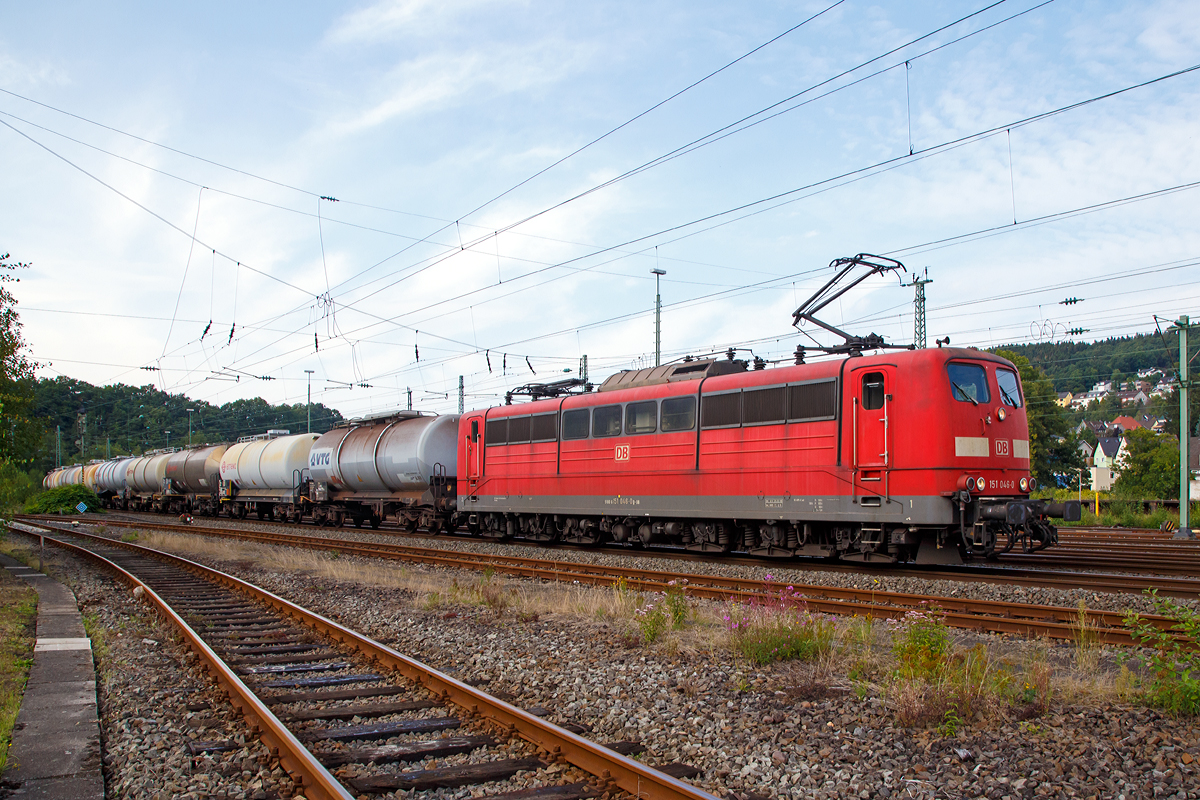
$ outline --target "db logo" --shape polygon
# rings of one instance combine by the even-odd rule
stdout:
[[[995,440],[995,456],[1009,456],[1009,440]]]
[[[624,445],[615,445],[615,461],[619,462],[624,461],[630,461],[630,445],[624,443]]]

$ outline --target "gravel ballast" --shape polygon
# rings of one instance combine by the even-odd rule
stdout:
[[[692,781],[721,796],[750,793],[775,797],[1200,797],[1196,768],[1200,727],[1193,719],[1176,720],[1140,706],[1114,701],[1112,692],[1052,699],[1048,713],[1023,721],[999,711],[985,720],[969,720],[955,732],[899,726],[889,698],[876,684],[851,684],[844,676],[793,663],[755,669],[710,637],[674,637],[647,647],[638,642],[629,619],[586,617],[561,613],[523,614],[481,606],[429,602],[429,597],[400,589],[335,580],[315,569],[285,573],[263,569],[244,557],[223,560],[180,552],[248,580],[342,622],[460,679],[485,682],[484,690],[511,693],[517,706],[547,708],[550,721],[585,724],[596,742],[636,739],[647,748],[642,760],[652,764],[683,761],[704,771]],[[165,738],[188,734],[170,705],[173,695],[142,678],[114,697],[111,707],[137,706],[131,717],[166,726]],[[938,581],[921,586],[879,585],[874,578],[827,572],[832,580],[893,590],[931,592],[928,584],[946,584],[944,594],[1016,593],[1006,587]],[[1071,606],[1084,598],[1092,608],[1126,609],[1140,598],[1027,589],[1035,602]],[[173,645],[160,634],[158,646],[131,647],[129,670],[171,670],[166,654]],[[131,618],[128,593],[113,588],[107,578],[77,578],[109,589],[94,588],[97,603],[114,603],[103,615]],[[143,734],[129,751],[170,762],[176,750]],[[982,642],[995,651],[1019,653],[1024,644],[999,638],[961,635],[965,643]],[[341,560],[368,563],[376,572],[451,573],[341,556]],[[241,775],[225,779],[226,796],[253,796]],[[1070,645],[1047,645],[1052,664],[1072,661]],[[159,692],[160,716],[141,713],[144,695]],[[124,761],[106,745],[106,768],[119,778]],[[237,721],[222,719],[223,732],[203,738],[232,738]],[[578,551],[554,551],[559,560],[592,555]],[[479,575],[458,573],[461,584],[479,583]],[[746,575],[744,568],[714,566],[725,574]],[[790,580],[786,571],[765,568],[779,580]],[[483,543],[449,542],[452,546],[489,547]],[[470,797],[468,788],[445,796]],[[803,570],[799,582],[817,582]],[[182,670],[187,656],[172,656]],[[702,571],[689,561],[687,572]]]

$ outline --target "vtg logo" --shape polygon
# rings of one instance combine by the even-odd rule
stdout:
[[[310,468],[321,467],[328,467],[331,463],[331,451],[327,450],[310,453]]]

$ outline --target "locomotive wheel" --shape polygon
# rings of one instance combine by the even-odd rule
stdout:
[[[692,529],[693,541],[686,545],[687,550],[725,554],[729,552],[731,547],[725,524],[718,522],[702,522],[693,524]]]
[[[356,528],[361,528],[363,524],[364,518],[355,516],[353,521]]]

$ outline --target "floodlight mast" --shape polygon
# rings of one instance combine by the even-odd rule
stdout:
[[[793,313],[793,326],[797,327],[804,321],[811,322],[823,329],[844,339],[842,344],[829,346],[811,345],[798,345],[796,349],[796,363],[803,363],[805,351],[811,350],[832,354],[846,353],[855,356],[868,349],[915,349],[914,345],[888,345],[881,335],[873,333],[863,336],[852,335],[815,317],[827,306],[867,279],[875,275],[896,271],[907,271],[902,262],[889,258],[860,252],[857,256],[838,258],[830,263],[830,267],[838,271],[813,295]],[[837,288],[853,269],[860,266],[868,269],[848,284]]]

